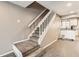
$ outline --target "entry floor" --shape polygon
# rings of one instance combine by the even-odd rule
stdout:
[[[79,57],[79,39],[74,40],[76,41],[64,40],[58,40],[54,43],[48,48],[46,49],[46,53],[41,57]],[[16,57],[14,53],[9,54],[2,57]]]
[[[63,40],[59,40],[57,41],[48,48],[46,54],[42,56],[45,57],[79,57],[79,39],[74,40],[76,41]]]

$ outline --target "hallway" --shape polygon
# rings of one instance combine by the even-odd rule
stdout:
[[[38,2],[40,1],[34,1],[27,6],[28,5],[26,4],[30,2],[16,2],[11,2],[7,1],[9,2],[0,2],[1,13],[0,16],[1,16],[0,19],[1,24],[0,27],[1,27],[0,32],[0,40],[1,38],[0,45],[0,53],[1,57],[26,57],[30,56],[35,57],[39,56],[42,57],[79,57],[79,9],[78,11],[79,7],[78,9],[79,2],[63,2],[65,1],[59,2],[50,1],[42,2],[44,1]],[[68,39],[72,39],[71,41],[69,40],[62,40],[57,38]],[[53,42],[54,42],[49,48],[48,46]],[[24,5],[18,5],[18,3]],[[23,4],[25,3],[25,5]],[[5,18],[4,16],[5,14]],[[78,37],[76,37],[77,35]]]
[[[48,52],[43,56],[46,57],[79,57],[79,39],[74,40],[76,41],[63,40],[59,40],[52,45],[49,49],[47,49]]]

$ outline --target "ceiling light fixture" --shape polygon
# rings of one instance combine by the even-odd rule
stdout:
[[[68,7],[72,6],[72,3],[69,2],[69,4],[68,2],[66,6]]]
[[[70,11],[70,13],[75,13],[75,11]]]
[[[20,23],[22,21],[19,19],[18,18],[17,23]]]

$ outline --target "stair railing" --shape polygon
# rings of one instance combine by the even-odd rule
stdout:
[[[15,53],[18,53],[15,55],[22,57],[22,54],[20,50],[19,52],[19,49],[14,45],[17,43],[24,42],[22,41],[30,40],[30,39],[36,31],[37,29],[39,33],[38,34],[39,39],[38,37],[37,41],[38,45],[42,45],[41,44],[49,28],[52,23],[52,22],[55,18],[56,14],[52,11],[49,11],[45,16],[39,23],[37,26],[35,26],[34,30],[31,32],[27,39],[22,40],[17,42],[14,42],[12,46],[14,50]]]
[[[37,39],[38,41],[39,46],[40,45],[43,39],[47,32],[49,26],[48,26],[50,23],[53,17],[54,20],[55,16],[55,13],[53,11],[49,11],[46,16],[42,19],[32,32],[30,34],[28,37],[29,40],[30,38],[38,27],[39,29],[39,39]]]

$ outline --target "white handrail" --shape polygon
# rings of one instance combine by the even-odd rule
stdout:
[[[27,26],[30,27],[41,15],[48,9],[46,9],[40,13],[29,25]]]
[[[29,40],[31,35],[31,37],[34,32],[37,28],[40,28],[40,25],[46,20],[46,18],[48,18],[52,11],[49,11],[45,16],[38,24],[30,34],[26,40]],[[47,25],[46,29],[44,31],[43,34],[42,34],[41,36],[39,36],[39,38],[38,38],[38,44],[40,45],[43,39],[45,36],[50,25],[48,25],[51,24],[51,22],[52,20],[50,21],[50,23]],[[22,56],[21,52],[19,50],[14,44],[18,43],[23,41],[18,41],[18,42],[13,43],[13,47],[16,51],[17,56]],[[54,16],[52,15],[54,20],[55,15]],[[22,40],[25,41],[25,40]],[[44,35],[42,36],[42,35]],[[54,13],[55,14],[55,13]]]
[[[48,17],[51,12],[50,10],[47,14],[39,23],[29,35],[28,38],[29,40],[29,37],[33,34],[31,33],[35,33],[34,32],[37,28],[38,26],[39,28],[40,24],[42,24],[44,20]]]
[[[39,27],[49,15],[52,11],[49,11],[47,15],[41,20],[37,26]]]
[[[29,40],[29,39],[32,34],[33,32],[34,34],[34,32],[37,28],[38,26],[39,28],[40,24],[42,24],[44,20],[48,17],[51,12],[50,10],[45,17],[44,17],[42,21],[40,21],[38,25],[33,29],[33,31],[29,34],[27,39],[22,40],[12,43],[14,44],[24,41]]]
[[[48,29],[52,23],[51,23],[55,18],[56,14],[54,14],[54,17],[53,15],[52,19],[44,31],[38,40],[39,44],[38,42],[39,46],[43,40],[43,39],[45,36],[48,30]]]

